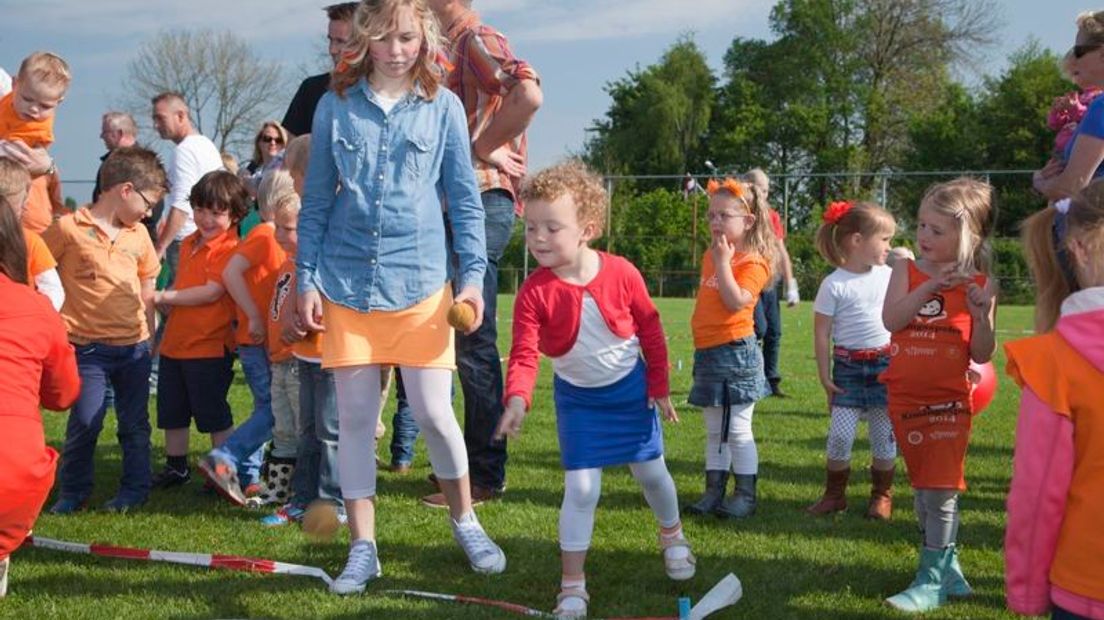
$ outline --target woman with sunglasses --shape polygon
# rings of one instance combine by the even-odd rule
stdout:
[[[1051,202],[1071,196],[1087,186],[1090,181],[1104,174],[1104,97],[1098,97],[1088,107],[1062,157],[1049,163],[1043,168],[1034,173],[1033,186]],[[1082,13],[1077,19],[1077,33],[1074,45],[1067,54],[1064,65],[1070,73],[1071,79],[1083,88],[1104,87],[1104,11]]]
[[[237,173],[243,180],[254,202],[247,217],[239,224],[239,233],[242,239],[249,233],[251,229],[261,222],[255,201],[262,178],[271,171],[278,169],[282,166],[285,148],[289,140],[288,132],[279,122],[269,120],[264,122],[254,141],[254,150],[252,159]]]

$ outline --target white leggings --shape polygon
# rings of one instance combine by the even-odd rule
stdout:
[[[380,412],[381,390],[380,365],[334,368],[339,419],[338,440],[338,473],[343,496],[347,499],[360,499],[375,496],[377,471],[374,456],[376,444],[375,431]],[[425,439],[430,461],[435,475],[442,480],[458,479],[467,473],[467,454],[461,430],[456,420],[451,403],[452,374],[451,370],[401,367],[403,382],[414,419]]]
[[[706,470],[730,470],[737,475],[756,475],[758,467],[758,455],[752,428],[752,420],[755,402],[732,406],[728,436],[722,444],[723,407],[706,407],[703,411],[707,433],[705,453]]]
[[[856,408],[852,407],[832,407],[830,425],[827,442],[827,459],[835,461],[850,461],[852,449],[860,419],[866,417],[868,424],[869,441],[873,458],[879,460],[893,460],[896,456],[896,446],[891,422],[888,417],[887,409],[883,407]]]
[[[942,549],[956,542],[959,524],[958,498],[960,493],[955,490],[933,489],[916,489],[915,494],[914,505],[921,530],[923,534],[925,547],[935,549]]]
[[[602,468],[591,468],[565,471],[565,492],[560,514],[559,533],[561,550],[569,552],[587,551],[591,543],[597,506],[601,491]],[[679,511],[675,485],[662,456],[649,461],[628,464],[632,474],[642,488],[645,497],[661,527],[670,528],[679,523]]]

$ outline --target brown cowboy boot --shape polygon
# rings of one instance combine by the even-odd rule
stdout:
[[[815,515],[824,515],[845,510],[847,506],[846,491],[851,470],[847,468],[839,471],[826,470],[826,484],[823,496],[814,504],[806,508],[806,512]]]
[[[877,520],[889,520],[892,513],[892,488],[895,472],[893,468],[885,471],[872,468],[870,470],[872,482],[871,494],[865,518]]]

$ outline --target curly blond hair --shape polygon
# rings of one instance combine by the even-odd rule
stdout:
[[[578,159],[569,159],[542,170],[532,177],[527,178],[521,189],[520,197],[523,202],[539,201],[552,202],[566,195],[570,196],[576,207],[578,220],[581,227],[588,225],[595,226],[594,238],[600,237],[603,233],[609,201],[609,196],[602,184],[602,179]]]

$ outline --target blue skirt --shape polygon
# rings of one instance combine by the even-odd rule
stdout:
[[[653,460],[663,455],[663,441],[658,416],[648,405],[647,388],[644,363],[640,360],[634,369],[625,377],[610,385],[592,388],[578,387],[556,376],[554,380],[554,400],[557,412],[557,424],[562,466],[567,470],[586,469]]]

